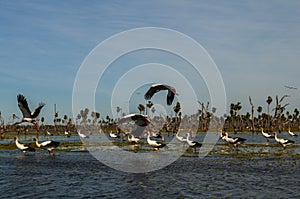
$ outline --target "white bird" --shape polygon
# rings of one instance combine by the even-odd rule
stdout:
[[[182,137],[179,135],[179,130],[176,134],[176,138],[181,142],[185,142],[188,140],[186,138]]]
[[[244,143],[246,140],[245,138],[235,137],[229,137],[227,132],[224,132],[223,135],[225,137],[223,137],[226,142],[230,144],[232,144],[236,147],[240,144]]]
[[[82,133],[80,132],[82,131],[78,130],[78,135],[82,138],[89,138],[89,136]]]
[[[274,135],[267,133],[263,131],[263,128],[261,128],[261,132],[263,136],[267,139],[267,142],[269,142],[269,138],[274,138]]]
[[[120,138],[120,136],[116,134],[111,131],[110,130],[109,136],[112,138]]]
[[[299,136],[298,135],[290,131],[290,129],[288,131],[289,135],[291,135],[293,137]]]
[[[50,133],[49,131],[45,132],[48,134],[46,135],[53,136],[53,133]]]
[[[144,97],[146,100],[150,100],[154,94],[162,90],[166,90],[168,91],[167,98],[167,105],[171,105],[174,99],[174,96],[179,94],[176,91],[176,89],[168,85],[163,84],[159,83],[157,84],[153,84],[148,90],[145,94]]]
[[[275,138],[276,142],[278,142],[285,150],[286,147],[295,143],[293,140],[291,140],[280,138],[277,137],[277,133],[275,131]]]
[[[156,140],[151,140],[150,137],[151,133],[148,131],[147,141],[149,145],[153,147],[155,150],[159,150],[158,149],[163,147],[167,145],[166,144]]]
[[[27,100],[26,99],[23,95],[19,94],[20,95],[17,95],[18,106],[21,111],[23,116],[22,120],[13,124],[14,125],[16,125],[24,122],[28,122],[34,124],[35,127],[38,132],[39,128],[38,130],[38,123],[37,125],[36,119],[38,116],[41,110],[45,105],[46,104],[41,102],[37,108],[33,111],[31,112],[28,106]]]
[[[72,136],[71,135],[71,133],[69,131],[65,131],[64,134],[68,137]]]
[[[225,142],[225,135],[221,129],[219,132],[219,136],[220,136],[219,140],[224,140]]]
[[[128,137],[128,142],[133,143],[133,142],[137,143],[141,140],[139,138],[135,137],[134,136],[134,135],[129,134]]]
[[[15,143],[18,149],[20,149],[23,153],[30,152],[35,152],[35,149],[27,145],[20,143],[19,144],[18,137],[16,136],[14,137]]]
[[[55,155],[54,150],[54,149],[58,147],[60,143],[56,141],[51,141],[53,140],[46,141],[39,143],[38,142],[38,138],[34,138],[33,141],[35,141],[35,142],[37,146],[38,147],[42,149],[48,150],[48,151],[51,156],[52,153],[53,157]]]
[[[195,149],[195,151],[197,147],[201,147],[203,145],[201,143],[191,140],[190,139],[190,134],[188,131],[186,140],[189,146],[190,147]]]

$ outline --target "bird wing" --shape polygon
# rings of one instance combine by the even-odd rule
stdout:
[[[24,118],[29,118],[31,117],[30,110],[28,106],[27,100],[26,99],[23,95],[19,94],[18,96],[17,94],[18,106],[22,113]]]
[[[127,122],[132,122],[132,120],[136,124],[140,126],[146,126],[148,121],[149,124],[149,120],[148,120],[147,116],[139,114],[129,114],[119,119],[118,123],[121,124]]]
[[[170,90],[168,90],[167,101],[167,105],[171,105],[174,99],[174,95],[176,95]]]
[[[38,107],[31,113],[31,117],[34,118],[36,118],[39,114],[41,110],[45,105],[45,103],[40,103]]]
[[[48,140],[50,141],[45,141],[39,144],[43,147],[44,147],[50,144],[52,141]]]
[[[167,88],[165,85],[161,84],[153,84],[146,93],[145,92],[144,98],[147,100],[151,99],[153,95],[157,92],[161,91],[162,90],[166,90]]]
[[[295,142],[293,140],[283,139],[282,144],[293,143]]]
[[[147,116],[139,114],[136,114],[132,116],[131,119],[134,120],[136,125],[141,126],[147,126],[149,124],[149,120],[148,120]]]

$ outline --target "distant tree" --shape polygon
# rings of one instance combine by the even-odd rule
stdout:
[[[267,108],[268,113],[267,122],[268,129],[270,130],[271,126],[270,121],[271,117],[270,119],[270,112],[269,108],[271,103],[272,103],[273,100],[271,96],[268,96],[267,100],[266,101],[268,105]]]

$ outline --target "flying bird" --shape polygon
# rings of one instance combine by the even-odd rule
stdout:
[[[285,85],[284,87],[290,89],[292,89],[296,90],[297,88],[296,87],[288,86]]]
[[[149,128],[150,123],[150,119],[149,121],[148,116],[140,114],[129,114],[119,119],[118,124],[120,125],[124,123],[128,123],[132,122],[137,126],[132,130],[131,134],[138,137],[139,136],[142,134],[146,127]]]
[[[150,100],[154,94],[162,90],[166,90],[168,91],[167,98],[167,105],[171,105],[174,99],[174,96],[179,94],[176,91],[176,89],[168,85],[157,83],[159,84],[153,84],[145,94],[144,97],[146,100]]]
[[[49,154],[55,156],[54,149],[58,147],[60,143],[60,142],[49,140],[50,141],[45,141],[40,143],[38,142],[38,138],[34,138],[33,141],[35,141],[35,142],[37,146],[38,147],[42,149],[48,150]]]
[[[28,122],[34,124],[35,127],[37,131],[39,130],[38,127],[38,123],[37,125],[36,119],[38,116],[41,110],[45,105],[45,103],[39,103],[39,105],[35,110],[31,112],[28,105],[26,98],[22,95],[21,94],[17,95],[18,106],[21,111],[23,116],[22,120],[13,124],[14,125],[16,125],[24,122]]]
[[[20,143],[19,144],[18,138],[16,135],[14,138],[16,146],[19,148],[17,149],[20,149],[24,154],[29,151],[30,152],[35,152],[35,149],[27,145]]]

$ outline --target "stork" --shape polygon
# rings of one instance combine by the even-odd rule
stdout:
[[[147,127],[149,131],[149,127],[150,121],[148,118],[148,116],[140,114],[129,114],[119,119],[118,124],[118,125],[122,125],[124,123],[133,123],[135,124],[135,128],[129,133],[137,137],[141,136],[141,135]]]
[[[240,144],[244,143],[246,140],[245,138],[236,137],[232,137],[228,136],[228,133],[226,132],[223,133],[223,138],[227,143],[235,145],[233,146],[236,147]]]
[[[23,144],[18,141],[18,137],[16,135],[14,138],[16,146],[17,146],[17,148],[21,150],[24,154],[27,152],[35,152],[35,149],[27,145]]]
[[[84,138],[89,138],[89,136],[82,133],[81,132],[79,129],[78,132],[79,137]]]
[[[171,105],[174,99],[174,96],[179,94],[176,91],[176,89],[168,85],[159,83],[158,84],[154,84],[150,87],[146,93],[145,92],[144,98],[147,100],[151,99],[154,94],[162,90],[166,90],[168,91],[167,98],[167,105]]]
[[[55,156],[54,149],[56,149],[59,145],[60,143],[56,141],[48,140],[50,141],[45,141],[40,143],[38,142],[38,138],[34,138],[33,141],[35,141],[35,142],[37,146],[38,147],[42,149],[44,149],[48,151],[51,156],[51,153],[54,157]]]
[[[288,132],[290,136],[294,137],[298,136],[298,135],[292,132],[291,131],[289,128]]]
[[[21,111],[23,116],[22,120],[13,124],[14,125],[16,125],[24,122],[28,122],[34,124],[35,127],[38,132],[39,130],[38,125],[36,121],[36,119],[38,116],[41,110],[45,105],[45,103],[39,103],[39,105],[35,110],[31,112],[28,105],[26,98],[22,95],[20,94],[18,95],[17,96],[18,106]]]
[[[135,137],[134,136],[134,135],[129,134],[128,137],[128,142],[133,143],[137,143],[141,140],[139,138]]]
[[[286,147],[295,143],[295,141],[286,139],[280,138],[277,137],[277,133],[275,131],[275,138],[276,142],[278,142],[285,150]]]
[[[147,143],[151,146],[156,150],[158,150],[158,149],[166,146],[166,144],[156,140],[151,140],[150,135],[151,137],[151,133],[148,131],[147,139]]]
[[[268,133],[263,131],[263,128],[261,128],[261,132],[264,137],[266,138],[267,142],[269,142],[269,138],[274,138],[274,135]]]
[[[190,148],[194,148],[195,152],[196,150],[196,148],[198,148],[202,146],[202,144],[198,142],[191,140],[190,139],[190,134],[188,131],[186,141],[188,144]]]

